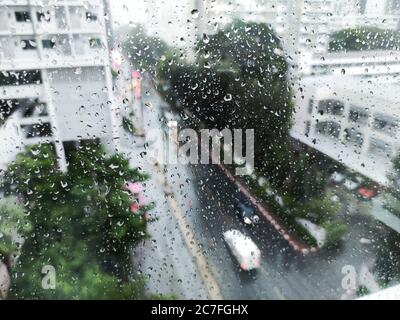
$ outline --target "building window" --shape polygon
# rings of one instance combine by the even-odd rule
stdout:
[[[311,99],[309,101],[308,109],[308,113],[311,114],[312,114],[314,106],[314,101],[315,100]]]
[[[371,138],[370,143],[370,149],[369,147],[370,152],[376,155],[381,156],[390,157],[392,152],[392,146],[389,144],[379,139],[373,138]]]
[[[360,124],[366,124],[368,120],[368,113],[361,108],[352,106],[349,113],[349,121]]]
[[[29,11],[16,11],[15,13],[15,17],[17,22],[27,22],[31,21],[31,17]]]
[[[319,101],[318,108],[318,112],[322,115],[326,113],[333,115],[342,115],[344,111],[344,104],[341,102],[337,100],[329,99],[325,99],[327,100],[323,100]]]
[[[97,15],[91,12],[86,12],[86,21],[90,22],[94,22],[98,20],[98,19]]]
[[[42,45],[44,49],[52,49],[54,48],[56,43],[55,42],[55,41],[47,39],[43,40],[42,41]]]
[[[316,128],[319,134],[337,139],[338,138],[340,134],[341,128],[340,124],[330,121],[323,121],[325,122],[321,122],[317,123]]]
[[[42,124],[25,125],[21,126],[22,129],[25,134],[26,138],[44,137],[48,137],[52,136],[52,131],[51,124],[49,123],[40,123]]]
[[[51,16],[50,11],[38,11],[37,14],[37,20],[40,22],[50,22],[51,18]]]
[[[89,39],[89,44],[91,48],[102,48],[102,43],[101,39],[97,38],[93,38]]]
[[[376,115],[374,119],[374,123],[373,126],[375,130],[383,132],[388,134],[392,134],[396,133],[399,124],[399,120],[387,115]]]
[[[0,72],[0,86],[4,86],[11,85],[13,86],[18,85],[39,84],[42,82],[41,75],[39,70],[32,70],[28,71],[6,71]]]
[[[310,121],[306,121],[305,128],[305,136],[308,137],[311,130],[311,123]]]
[[[363,134],[360,132],[355,130],[355,128],[346,128],[345,131],[345,138],[346,142],[350,143],[356,147],[360,147],[362,146],[364,141]]]
[[[25,39],[21,41],[21,46],[23,50],[35,50],[37,48],[37,44],[35,40],[33,39]]]
[[[386,13],[390,15],[393,14],[399,14],[400,12],[400,0],[388,0],[387,5],[387,11]]]
[[[48,116],[47,108],[45,103],[40,102],[38,101],[40,100],[36,99],[35,100],[27,102],[24,103],[23,113],[23,117],[25,118],[36,117],[43,117]]]

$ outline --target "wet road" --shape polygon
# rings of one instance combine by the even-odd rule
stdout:
[[[234,184],[214,165],[168,165],[164,168],[166,178],[189,230],[193,232],[198,248],[210,264],[212,273],[217,282],[222,295],[226,299],[340,299],[344,291],[342,284],[343,277],[342,270],[344,266],[352,266],[358,271],[362,265],[372,265],[376,250],[371,246],[361,244],[359,240],[366,235],[364,226],[353,226],[341,248],[331,251],[322,250],[314,254],[306,256],[293,252],[286,242],[268,222],[263,221],[255,228],[249,228],[232,212],[236,197],[241,196]],[[163,229],[170,230],[154,240],[154,246],[162,247],[166,256],[178,256],[177,261],[161,265],[157,261],[151,265],[153,277],[155,273],[165,288],[159,291],[168,290],[168,284],[171,270],[180,278],[179,273],[186,269],[181,267],[185,258],[191,267],[194,260],[177,235],[181,230],[176,227],[177,222],[171,215],[171,209],[157,210],[158,214],[163,215],[162,223]],[[222,238],[222,233],[229,229],[237,229],[242,231],[253,239],[262,251],[262,264],[259,270],[249,273],[240,270],[238,264],[228,250]],[[144,108],[144,130],[161,127],[162,112],[158,105],[162,103],[155,93],[144,97],[146,105],[151,107]],[[172,284],[170,290],[197,290],[201,285],[197,284],[192,286],[191,282],[198,283],[201,275],[183,271],[184,280],[180,287]],[[156,202],[165,204],[165,196],[157,191]],[[166,245],[162,242],[173,243],[177,241],[181,244],[177,246]],[[178,297],[186,297],[189,295],[176,292]],[[194,297],[197,293],[192,292],[189,296]],[[346,211],[346,203],[341,211]],[[156,143],[153,148],[160,148]]]

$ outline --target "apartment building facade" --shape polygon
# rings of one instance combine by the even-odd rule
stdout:
[[[347,76],[328,75],[330,76],[312,76],[302,79],[302,92],[296,95],[296,109],[294,123],[291,133],[292,137],[332,158],[349,168],[382,185],[389,185],[388,177],[392,172],[392,159],[399,155],[400,147],[399,135],[400,131],[400,101],[396,92],[400,87],[397,83],[385,83],[375,79]]]
[[[235,19],[270,24],[277,34],[282,40],[285,50],[299,68],[300,74],[311,74],[316,68],[319,72],[329,66],[336,71],[335,61],[331,66],[329,61],[338,57],[330,58],[328,47],[330,36],[334,32],[349,28],[364,26],[376,27],[384,29],[395,30],[399,29],[400,13],[400,0],[394,0],[261,0],[231,0],[229,1],[205,1],[201,6],[205,18],[198,21],[202,24],[196,29],[200,32],[214,33]],[[361,74],[366,72],[354,69],[354,73]],[[345,55],[340,58],[346,60]]]
[[[47,142],[53,143],[56,147],[60,168],[66,170],[65,144],[71,141],[101,139],[107,144],[112,144],[112,138],[115,133],[115,114],[112,110],[113,102],[112,83],[103,0],[81,1],[77,0],[51,1],[19,0],[5,1],[0,2],[0,136],[2,143],[0,150],[0,168],[4,168],[25,145]]]

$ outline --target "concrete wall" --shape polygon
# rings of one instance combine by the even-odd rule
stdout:
[[[57,116],[57,122],[61,140],[66,141],[80,139],[90,139],[98,137],[103,137],[111,134],[110,107],[108,100],[106,85],[104,74],[104,68],[98,67],[89,67],[91,68],[69,69],[61,69],[48,72],[50,85],[54,89],[51,93],[51,98],[55,108],[55,112]]]

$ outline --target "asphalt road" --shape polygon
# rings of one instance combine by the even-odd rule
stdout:
[[[178,227],[179,222],[173,215],[172,210],[166,203],[167,196],[159,189],[153,188],[150,194],[161,207],[155,211],[162,217],[152,227],[154,236],[152,250],[158,252],[158,258],[153,261],[149,258],[144,273],[150,273],[159,280],[152,282],[151,290],[157,290],[162,293],[172,291],[179,297],[186,298],[203,297],[207,287],[201,279],[204,274],[198,270],[193,271],[193,266],[198,259],[193,257],[193,246],[206,259],[211,268],[210,273],[217,283],[222,297],[226,299],[340,299],[345,291],[341,284],[344,277],[342,271],[344,266],[352,266],[357,271],[364,265],[371,266],[375,257],[375,246],[361,244],[360,239],[369,237],[363,224],[354,224],[342,246],[336,250],[325,250],[306,256],[292,251],[286,242],[268,222],[263,221],[257,226],[253,228],[246,227],[235,214],[233,208],[236,197],[242,197],[235,186],[215,165],[165,165],[164,172],[180,214],[187,230]],[[237,229],[242,231],[253,239],[262,251],[262,263],[260,269],[249,273],[241,270],[223,241],[222,234],[227,229]],[[161,100],[153,93],[144,97],[144,130],[162,128]],[[185,233],[192,233],[195,239],[188,244],[185,240]],[[343,203],[342,214],[347,212],[347,203]],[[148,150],[149,146],[144,142],[143,150]],[[149,162],[144,152],[144,159]],[[161,147],[155,144],[154,148]],[[180,279],[176,285],[176,279]]]

